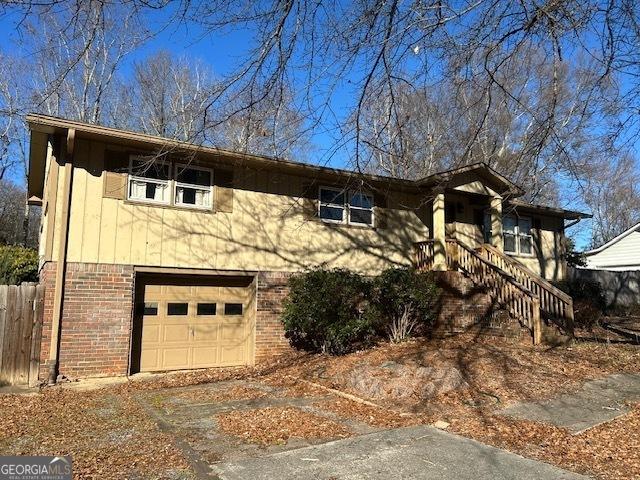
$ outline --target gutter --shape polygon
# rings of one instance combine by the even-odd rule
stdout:
[[[60,325],[63,314],[64,292],[64,285],[66,274],[70,212],[70,208],[74,169],[73,165],[76,129],[70,128],[67,132],[67,136],[64,169],[64,177],[62,213],[62,220],[58,234],[60,235],[54,292],[54,299],[52,325],[48,364],[49,369],[48,380],[48,385],[54,385],[57,380],[59,365],[59,356],[61,333]]]

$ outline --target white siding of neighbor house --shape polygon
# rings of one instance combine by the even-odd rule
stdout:
[[[623,270],[640,270],[640,226],[637,226],[635,230],[618,241],[598,252],[586,256],[587,268],[592,269],[599,269],[620,271]]]

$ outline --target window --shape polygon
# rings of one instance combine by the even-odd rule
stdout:
[[[225,315],[242,315],[243,313],[243,305],[240,303],[225,303],[224,312]]]
[[[188,206],[203,208],[208,208],[211,206],[212,174],[211,170],[199,167],[180,165],[176,165],[175,180],[175,205]]]
[[[533,254],[532,223],[530,218],[524,217],[505,216],[503,219],[503,227],[504,249],[506,253],[525,255],[531,255]]]
[[[130,162],[130,172],[128,190],[128,195],[129,199],[143,201],[160,203],[165,204],[169,204],[169,179],[170,165],[162,161],[155,161],[138,157],[133,157]]]
[[[216,303],[198,303],[197,306],[197,315],[216,315]]]
[[[372,197],[361,192],[352,192],[350,196],[349,209],[349,223],[353,224],[372,225],[373,223],[373,199]]]
[[[319,188],[319,217],[324,221],[336,223],[345,223],[357,225],[373,226],[373,196],[357,191],[347,191],[325,187]]]
[[[158,316],[158,302],[146,302],[141,304],[138,304],[137,309],[138,314],[149,316]]]
[[[187,315],[188,311],[188,303],[167,303],[167,315],[172,316]]]
[[[156,203],[167,205],[171,204],[182,207],[209,209],[212,205],[212,197],[213,173],[212,169],[189,165],[176,164],[172,170],[172,162],[140,157],[131,157],[130,162],[128,190],[128,200]]]
[[[345,196],[343,192],[339,190],[326,188],[320,188],[320,218],[326,221],[342,223],[345,219]]]

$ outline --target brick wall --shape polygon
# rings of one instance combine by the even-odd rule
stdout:
[[[262,272],[258,274],[257,285],[256,343],[255,348],[256,362],[287,352],[291,348],[288,341],[284,336],[284,331],[279,317],[282,311],[282,304],[288,293],[287,281],[291,274],[286,272]]]
[[[61,326],[60,363],[58,372],[71,378],[98,375],[126,375],[128,371],[128,363],[133,301],[133,290],[134,272],[132,266],[82,263],[68,263],[65,278],[64,309]],[[46,380],[48,373],[48,360],[51,335],[51,324],[53,316],[53,301],[56,264],[50,262],[45,265],[41,274],[41,281],[46,287],[41,360],[41,378]]]
[[[443,272],[435,272],[436,283],[441,290],[435,332],[437,334],[448,334],[469,331],[486,334],[520,338],[522,329],[517,321],[513,319],[505,312],[497,309],[491,296],[486,289],[479,287],[461,273],[454,271],[447,271]]]

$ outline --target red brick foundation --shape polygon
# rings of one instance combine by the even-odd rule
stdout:
[[[255,357],[256,363],[271,357],[290,351],[290,345],[284,334],[284,330],[280,320],[283,302],[289,291],[287,283],[291,274],[286,272],[262,272],[258,274],[257,283],[256,341],[255,350]]]
[[[132,266],[82,263],[69,263],[66,270],[63,314],[61,324],[61,336],[59,356],[59,373],[71,378],[75,377],[123,375],[128,374],[130,336],[132,319],[134,270]],[[45,265],[41,273],[41,281],[46,287],[43,327],[40,376],[45,380],[48,376],[48,361],[51,337],[56,264],[50,262]]]

